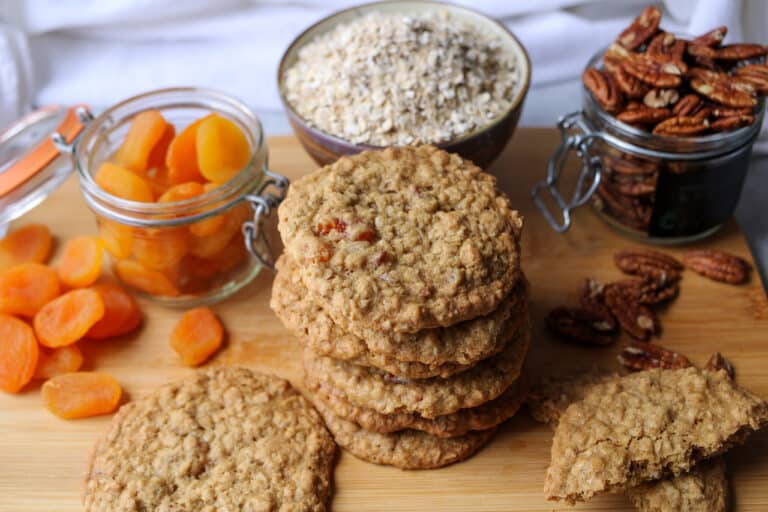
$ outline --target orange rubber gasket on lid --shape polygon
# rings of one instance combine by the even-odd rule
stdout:
[[[0,197],[4,196],[24,183],[41,171],[61,154],[50,136],[33,149],[20,158],[0,175]],[[86,105],[77,105],[69,108],[63,120],[55,131],[60,133],[68,144],[72,143],[85,126],[81,121],[76,111]]]

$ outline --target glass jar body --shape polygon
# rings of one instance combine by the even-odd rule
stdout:
[[[119,279],[145,296],[170,306],[189,306],[219,301],[243,287],[257,275],[263,266],[259,258],[248,250],[246,225],[253,226],[254,212],[250,202],[265,186],[271,174],[267,169],[267,150],[259,121],[249,109],[236,100],[218,92],[193,88],[180,88],[153,91],[127,100],[109,109],[90,123],[74,147],[73,156],[84,197],[96,217],[100,237],[113,262],[113,270]],[[234,122],[246,136],[251,149],[251,161],[228,181],[219,185],[205,186],[205,192],[192,198],[164,203],[145,203],[126,200],[107,193],[94,179],[100,165],[111,157],[120,146],[135,115],[149,109],[158,110],[169,123],[174,125],[177,133],[193,122],[210,114],[216,114]],[[164,190],[154,190],[155,196],[160,196]],[[146,172],[162,172],[164,169],[151,169]]]

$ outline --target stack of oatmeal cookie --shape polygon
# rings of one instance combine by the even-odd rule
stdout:
[[[521,373],[529,342],[528,288],[519,264],[521,220],[506,196],[497,190],[495,179],[461,157],[427,146],[372,151],[344,158],[295,182],[279,210],[279,229],[285,245],[274,284],[271,305],[279,317],[304,343],[305,386],[338,443],[358,457],[376,463],[414,469],[439,467],[467,458],[491,438],[497,426],[517,411],[526,394]]]

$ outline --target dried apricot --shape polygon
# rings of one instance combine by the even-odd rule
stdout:
[[[121,280],[125,283],[140,291],[153,295],[174,297],[180,294],[179,290],[170,278],[161,272],[148,269],[136,261],[128,260],[123,260],[116,263],[114,267],[116,273]]]
[[[15,393],[21,390],[31,379],[38,363],[39,353],[39,347],[32,328],[23,321],[9,315],[0,314],[0,389],[10,393]]]
[[[50,231],[45,225],[37,224],[30,224],[9,232],[0,242],[0,269],[5,269],[17,264],[29,262],[46,263],[51,253],[53,241]]]
[[[40,350],[38,363],[33,378],[35,379],[46,380],[62,374],[78,371],[83,363],[83,356],[81,351],[76,344],[52,349],[41,347]]]
[[[115,259],[124,259],[129,257],[132,253],[133,241],[133,228],[104,218],[98,218],[99,228],[99,237],[102,245]]]
[[[179,355],[183,363],[190,366],[196,366],[203,363],[215,352],[219,349],[223,341],[224,332],[221,323],[213,311],[207,307],[198,307],[185,312],[173,330],[171,337],[171,346]]]
[[[223,225],[227,214],[222,213],[196,222],[189,226],[189,230],[194,236],[203,237],[211,235],[218,231]],[[213,183],[208,183],[203,186],[205,193],[209,192],[218,187],[218,185]]]
[[[166,134],[166,128],[168,124],[160,112],[156,110],[146,110],[134,116],[127,134],[120,147],[117,151],[114,158],[115,163],[130,170],[143,173],[147,170],[150,153]]]
[[[135,299],[122,287],[114,283],[106,282],[94,285],[92,289],[97,291],[101,295],[105,308],[104,316],[89,329],[85,337],[91,339],[105,339],[125,334],[137,328],[141,321],[141,313]]]
[[[65,285],[71,288],[77,288],[89,286],[95,282],[101,274],[102,256],[102,247],[98,238],[90,236],[80,236],[69,240],[65,245],[58,266],[58,273],[60,281]]]
[[[154,202],[154,197],[151,185],[147,180],[139,176],[128,169],[116,165],[109,162],[102,163],[94,177],[95,182],[105,191],[110,194],[123,199],[140,202]]]
[[[167,150],[175,136],[175,127],[173,124],[167,123],[162,136],[152,149],[149,154],[147,162],[147,170],[154,168],[156,169],[164,168]]]
[[[158,202],[163,203],[173,202],[185,200],[201,195],[205,192],[203,185],[196,182],[188,182],[174,185],[169,188],[159,197]]]
[[[189,253],[200,258],[212,258],[225,248],[235,234],[241,232],[242,223],[249,217],[249,210],[247,205],[235,208],[224,214],[224,221],[217,231],[205,237],[192,237]]]
[[[41,345],[53,348],[72,344],[83,338],[90,328],[104,316],[105,312],[104,302],[100,294],[91,288],[72,290],[46,304],[34,317],[34,330]]]
[[[196,146],[198,164],[200,172],[207,180],[217,183],[225,183],[247,165],[251,157],[251,147],[244,133],[234,122],[219,115],[213,115],[203,121],[197,129]]]
[[[133,253],[137,261],[147,268],[154,270],[163,270],[173,267],[182,259],[189,249],[189,241],[190,237],[186,228],[172,228],[161,228],[137,230],[133,242]]]
[[[169,172],[169,181],[174,184],[194,181],[203,183],[206,179],[201,175],[197,159],[197,129],[203,122],[214,115],[209,115],[190,124],[175,137],[169,146],[166,155],[166,166]]]
[[[32,317],[46,304],[57,297],[61,291],[59,280],[56,271],[45,265],[38,263],[23,263],[0,273],[0,313]]]
[[[157,167],[147,170],[147,180],[149,181],[154,197],[160,197],[173,185],[170,181],[169,172],[167,168],[163,167]]]
[[[115,378],[108,374],[96,372],[76,372],[56,376],[44,383],[41,391],[46,408],[58,417],[65,419],[75,419],[111,413],[117,408],[123,391]]]

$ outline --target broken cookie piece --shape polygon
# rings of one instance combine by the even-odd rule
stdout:
[[[626,494],[639,512],[726,512],[728,505],[728,484],[726,474],[725,462],[721,457],[713,460],[701,463],[688,473],[669,479],[645,483],[628,490]]]
[[[545,494],[549,500],[585,501],[600,493],[620,491],[647,481],[688,472],[697,462],[717,455],[768,423],[768,406],[764,400],[734,385],[725,373],[688,368],[677,370],[653,369],[595,385],[581,401],[572,404],[563,414],[556,429],[551,454],[551,462],[545,478]]]

